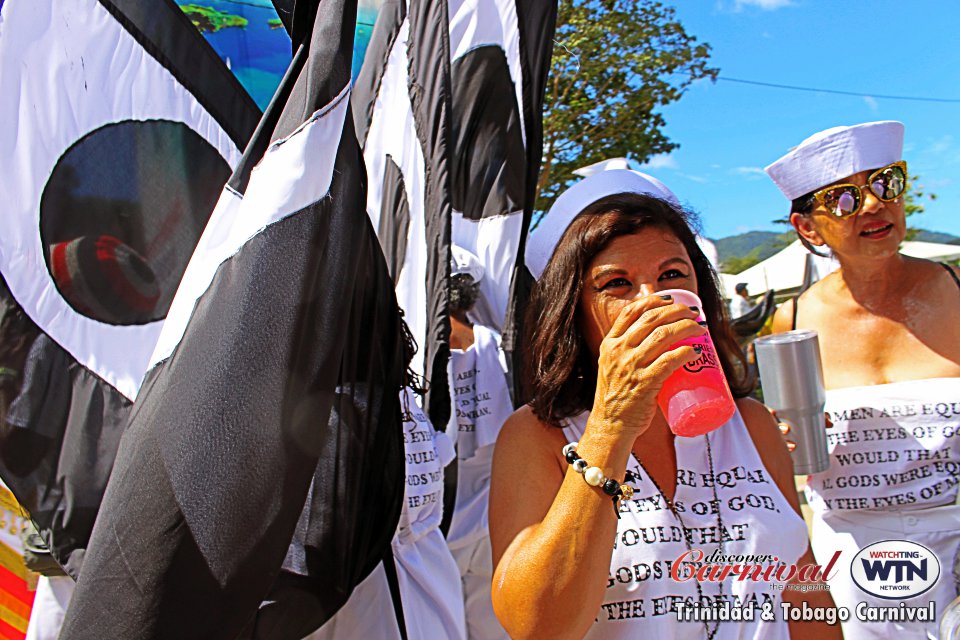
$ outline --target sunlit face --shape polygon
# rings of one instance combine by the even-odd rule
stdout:
[[[870,189],[863,189],[861,193],[864,200],[860,211],[848,217],[839,218],[819,203],[808,216],[791,216],[791,220],[799,232],[816,245],[826,245],[839,255],[881,256],[897,251],[906,234],[903,196],[886,203],[877,198]],[[872,171],[863,171],[838,181],[834,184],[849,183],[860,186],[865,184]]]
[[[595,356],[599,354],[599,345],[615,321],[621,309],[635,299],[668,289],[684,289],[698,293],[698,284],[691,260],[683,244],[670,230],[659,227],[647,227],[634,234],[617,237],[603,250],[594,257],[587,267],[578,309],[580,328],[589,348]]]

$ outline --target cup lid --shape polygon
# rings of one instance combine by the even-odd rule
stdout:
[[[684,289],[670,289],[666,290],[657,291],[655,295],[671,295],[675,301],[685,304],[695,306],[702,307],[702,303],[698,295],[694,292]]]
[[[755,340],[755,344],[779,344],[800,342],[819,336],[815,330],[799,329],[761,337]]]

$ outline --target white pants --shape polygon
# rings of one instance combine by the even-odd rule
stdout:
[[[475,542],[451,550],[460,571],[464,597],[467,629],[467,635],[470,640],[508,640],[509,637],[496,617],[492,606],[491,587],[493,570],[491,546],[488,535]]]
[[[878,640],[892,638],[899,640],[923,640],[938,638],[938,625],[944,610],[958,596],[954,569],[960,547],[960,506],[949,505],[927,509],[910,511],[844,511],[814,512],[811,540],[811,545],[819,564],[827,562],[837,550],[843,551],[834,571],[835,577],[829,581],[835,605],[846,607],[851,611],[850,621],[841,624],[845,640]],[[854,612],[858,602],[866,602],[872,606],[897,606],[899,602],[876,598],[864,592],[853,582],[850,572],[850,562],[861,548],[881,540],[906,540],[924,545],[936,553],[940,561],[941,574],[936,586],[924,594],[905,601],[908,606],[923,606],[932,601],[936,602],[937,620],[933,622],[881,622],[859,621]]]
[[[56,640],[59,635],[68,606],[76,584],[72,578],[65,576],[51,577],[39,576],[36,593],[32,608],[26,635],[26,640]]]
[[[458,586],[457,569],[440,531],[435,528],[411,543],[392,543],[405,621],[409,640],[463,640],[465,636],[464,609]],[[345,605],[318,630],[309,636],[309,640],[399,640],[400,636],[386,575],[382,563],[353,591]]]

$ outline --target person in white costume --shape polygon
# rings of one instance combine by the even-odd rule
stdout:
[[[391,544],[395,563],[407,639],[412,640],[439,638],[457,640],[466,639],[464,608],[460,590],[460,573],[439,528],[443,505],[443,468],[453,460],[454,448],[446,434],[435,430],[418,404],[416,395],[407,387],[401,393],[401,405],[408,414],[403,426],[406,458],[406,484],[403,505],[397,532]],[[385,571],[382,562],[353,592],[345,605],[318,630],[309,636],[310,640],[395,640],[401,638]]]
[[[752,309],[754,305],[750,299],[748,289],[746,283],[738,283],[735,287],[735,294],[730,303],[730,318],[735,319],[744,315]]]
[[[826,411],[834,424],[828,432],[830,468],[809,478],[807,499],[814,512],[813,549],[819,560],[842,549],[842,565],[830,587],[838,606],[856,607],[861,601],[880,606],[898,606],[898,600],[880,599],[858,587],[851,578],[850,562],[859,549],[880,540],[906,540],[924,545],[938,554],[941,570],[939,581],[926,593],[904,601],[910,607],[935,602],[938,616],[958,592],[954,568],[960,541],[960,507],[955,506],[960,469],[960,324],[951,320],[960,314],[960,281],[953,267],[902,255],[898,249],[906,234],[904,199],[908,174],[902,158],[904,127],[900,122],[882,121],[828,129],[810,137],[765,169],[791,204],[790,221],[802,241],[813,253],[828,247],[841,267],[777,310],[773,330],[810,329],[818,332],[827,397]],[[863,622],[854,617],[844,625],[845,638],[936,638],[938,622]]]
[[[465,605],[468,636],[471,640],[507,639],[507,635],[494,614],[490,596],[493,571],[488,530],[488,500],[493,448],[501,426],[513,411],[506,375],[507,370],[499,333],[494,329],[472,321],[469,314],[480,296],[484,270],[478,257],[455,244],[452,248],[451,273],[451,292],[449,305],[451,336],[450,384],[453,413],[447,434],[456,434],[458,468],[456,504],[447,541],[460,569]]]
[[[670,570],[684,554],[772,556],[785,565],[814,563],[793,482],[791,460],[772,417],[762,405],[745,397],[753,387],[743,357],[727,325],[715,273],[689,227],[689,218],[663,184],[639,172],[614,168],[588,177],[563,193],[528,241],[524,260],[537,281],[528,310],[524,377],[530,384],[530,403],[514,413],[504,426],[496,444],[490,500],[490,528],[494,562],[493,603],[499,619],[513,638],[804,638],[837,638],[840,628],[822,623],[785,622],[780,603],[832,606],[827,591],[801,592],[775,580],[682,580]],[[734,416],[716,431],[692,438],[674,437],[657,406],[656,395],[670,372],[701,357],[691,346],[675,346],[679,340],[704,334],[695,310],[656,293],[670,288],[697,292],[724,372],[738,401]],[[751,620],[680,619],[681,610],[696,602],[715,614],[727,608],[758,613]],[[762,610],[777,613],[765,620]]]

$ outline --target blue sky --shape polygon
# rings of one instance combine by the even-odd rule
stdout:
[[[957,29],[960,24],[960,3],[932,0],[853,2],[818,0],[685,0],[671,3],[686,30],[712,46],[712,66],[719,67],[721,77],[864,93],[864,97],[758,87],[721,80],[696,82],[678,102],[664,109],[667,135],[682,146],[672,154],[657,157],[644,169],[663,180],[685,203],[701,214],[707,236],[717,238],[752,230],[785,230],[771,221],[786,214],[787,202],[761,169],[810,134],[832,126],[892,118],[906,123],[904,157],[921,184],[937,195],[937,201],[924,203],[927,211],[910,219],[913,226],[960,235],[960,103],[919,102],[884,99],[873,94],[960,99],[960,52]]]

